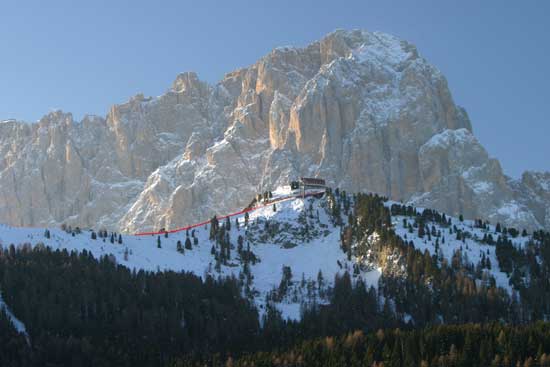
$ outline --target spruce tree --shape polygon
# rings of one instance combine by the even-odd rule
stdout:
[[[210,223],[211,224],[210,231],[210,240],[214,240],[217,236],[217,232],[219,223],[215,215],[211,220]]]
[[[161,246],[161,241],[160,234],[157,238],[157,248],[159,248],[160,250]]]
[[[423,238],[425,233],[424,224],[421,222],[418,227],[418,236],[419,238]]]

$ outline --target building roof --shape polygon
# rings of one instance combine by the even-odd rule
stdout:
[[[326,184],[325,180],[323,179],[317,178],[313,178],[301,177],[300,180],[301,183],[305,185],[312,185],[325,186]]]

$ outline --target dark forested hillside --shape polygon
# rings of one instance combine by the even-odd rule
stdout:
[[[538,366],[545,367],[550,366],[550,326],[541,322],[529,326],[515,327],[493,323],[485,325],[471,324],[448,326],[440,326],[414,330],[382,329],[366,334],[361,331],[356,331],[336,338],[330,337],[303,342],[285,351],[261,352],[235,359],[231,359],[211,366],[276,366],[357,367],[361,366],[390,367],[428,366],[455,367],[490,367],[510,366],[531,367]],[[176,366],[192,365],[181,361]]]
[[[31,360],[29,354],[30,351],[26,343],[25,337],[21,334],[17,332],[8,316],[4,310],[0,310],[0,366],[11,366],[9,367],[27,366],[31,365]]]
[[[98,261],[85,252],[80,254],[37,248],[24,248],[17,251],[12,247],[0,252],[0,279],[5,301],[26,325],[32,346],[29,351],[32,365],[73,366],[146,366],[163,365],[176,355],[208,355],[212,353],[252,348],[259,332],[257,311],[240,293],[235,279],[219,281],[209,278],[204,281],[194,275],[169,272],[150,273],[134,272],[115,264],[107,257]],[[26,344],[14,339],[12,345],[2,357],[12,359],[14,363],[20,359]],[[14,330],[7,327],[0,330],[0,339],[11,339]],[[0,320],[5,326],[5,317]]]

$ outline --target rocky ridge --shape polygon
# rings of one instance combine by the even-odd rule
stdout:
[[[550,228],[550,173],[526,172],[519,181],[505,176],[498,161],[490,157],[475,137],[467,113],[454,103],[444,76],[426,61],[410,43],[380,32],[338,30],[304,48],[277,48],[253,65],[228,73],[217,85],[208,85],[191,72],[179,74],[167,93],[153,99],[137,95],[124,104],[113,106],[106,117],[88,116],[76,122],[70,114],[57,111],[32,124],[10,120],[0,123],[0,222],[21,226],[49,226],[63,223],[130,232],[184,225],[245,206],[255,193],[287,183],[289,179],[303,175],[325,177],[330,185],[352,191],[373,191],[395,199],[469,218],[483,218],[522,228]]]

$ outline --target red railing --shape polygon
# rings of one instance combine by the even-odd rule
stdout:
[[[276,203],[300,197],[306,197],[318,195],[325,193],[324,189],[323,191],[308,192],[303,195],[301,194],[291,195],[275,199],[254,207],[244,209],[240,211],[229,214],[222,216],[217,217],[218,221],[226,218],[244,214]],[[179,232],[184,231],[209,224],[210,220],[201,222],[184,227],[182,227],[170,230],[166,230],[150,232],[144,232],[136,233],[135,236],[161,235],[167,233],[175,233]]]

